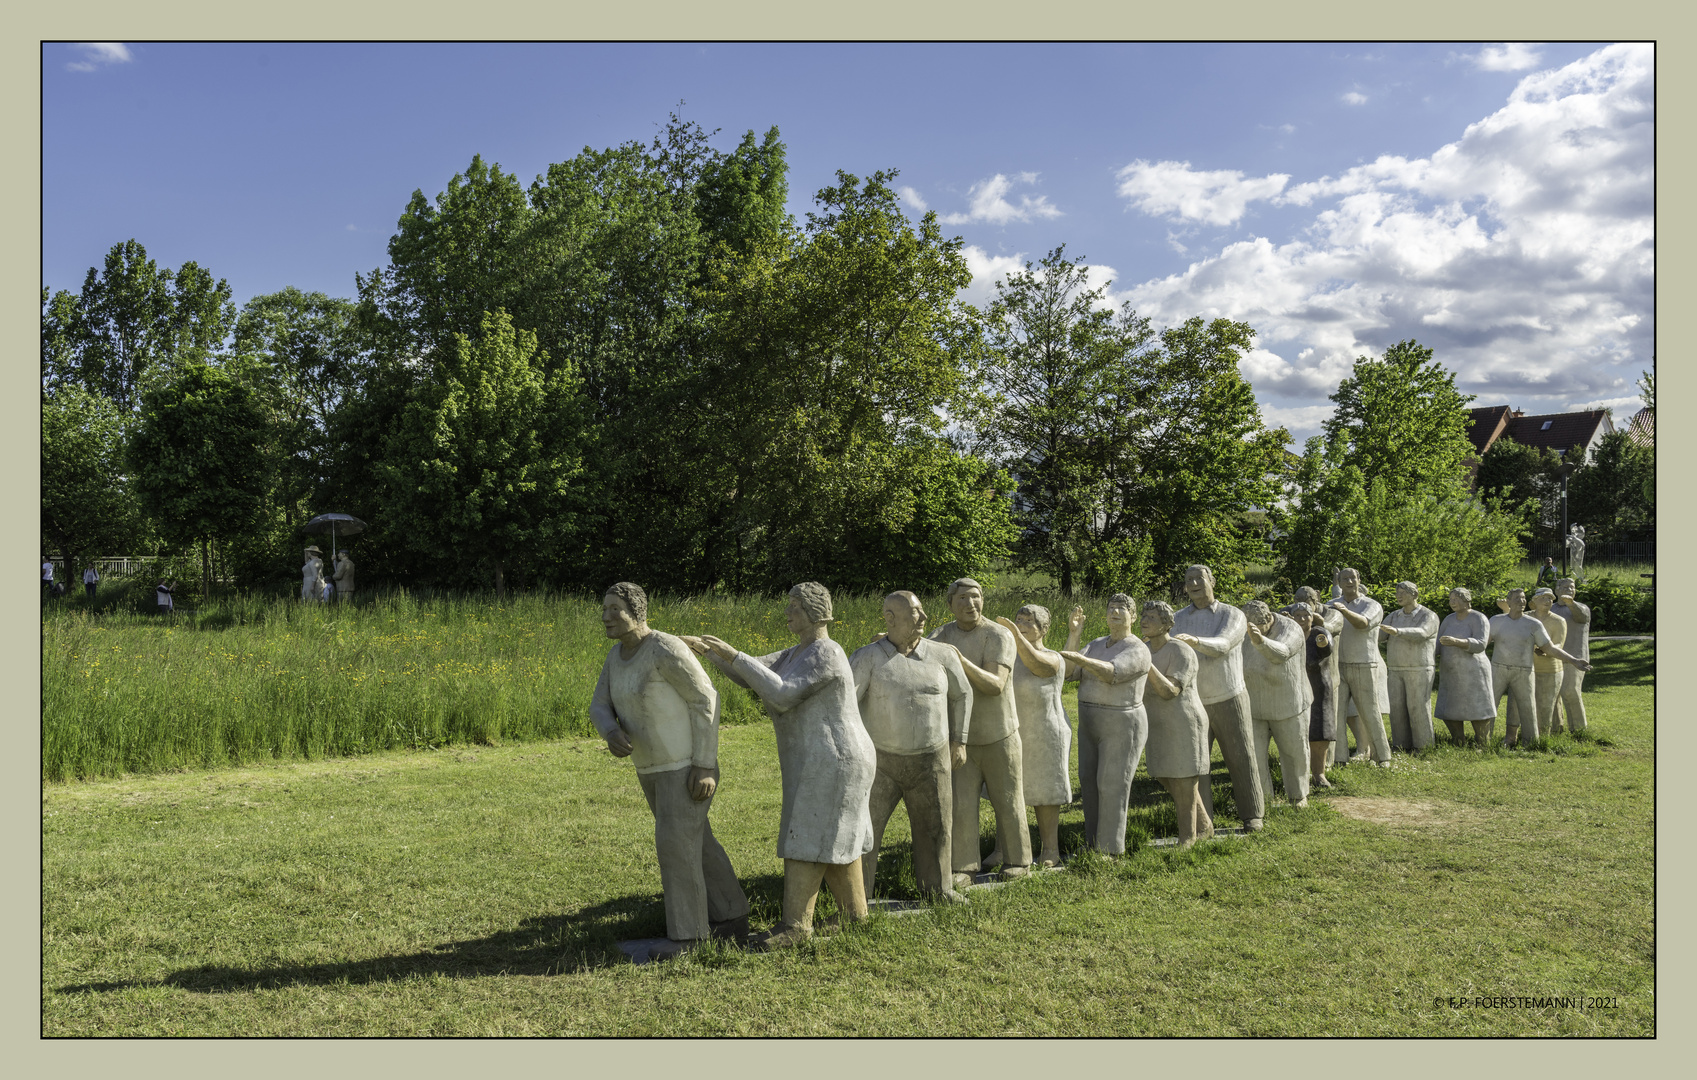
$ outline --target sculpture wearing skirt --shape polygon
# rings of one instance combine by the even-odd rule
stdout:
[[[829,886],[846,920],[859,921],[868,915],[860,859],[875,846],[868,801],[876,767],[875,750],[859,716],[854,676],[846,653],[827,633],[832,620],[830,593],[815,581],[792,587],[786,615],[798,644],[780,652],[753,658],[711,634],[683,640],[708,656],[733,681],[754,691],[765,704],[776,731],[783,795],[777,852],[786,861],[782,924],[762,941],[768,949],[795,945],[811,936],[814,904],[822,882]]]
[[[1485,653],[1491,634],[1490,621],[1483,612],[1471,609],[1471,592],[1463,587],[1455,587],[1448,593],[1452,613],[1443,619],[1438,640],[1438,690],[1434,713],[1447,726],[1453,742],[1460,744],[1465,738],[1465,723],[1473,723],[1475,744],[1482,749],[1488,744],[1496,715],[1496,702],[1490,662]]]
[[[1132,599],[1118,592],[1110,597],[1106,609],[1109,636],[1095,639],[1081,652],[1077,648],[1084,620],[1083,609],[1075,607],[1070,617],[1067,647],[1060,655],[1066,660],[1067,678],[1079,680],[1079,761],[1087,844],[1107,855],[1123,854],[1132,781],[1146,742],[1148,727],[1143,697],[1150,660],[1147,647],[1132,634]]]
[[[1034,809],[1039,829],[1040,851],[1036,858],[1038,865],[1049,867],[1059,865],[1058,826],[1061,809],[1072,801],[1069,770],[1071,729],[1061,701],[1067,667],[1060,653],[1045,648],[1044,640],[1053,620],[1047,607],[1029,603],[1018,610],[1014,620],[998,617],[997,622],[1013,633],[1019,656],[1012,673],[1012,691],[1019,723],[1022,758],[1022,785],[1026,804]]]
[[[1197,692],[1196,681],[1200,664],[1193,648],[1169,635],[1175,621],[1172,606],[1160,601],[1148,601],[1142,609],[1141,628],[1151,655],[1145,704],[1149,731],[1147,769],[1174,799],[1178,836],[1183,847],[1213,835],[1212,817],[1201,793],[1200,780],[1209,768],[1209,717]]]

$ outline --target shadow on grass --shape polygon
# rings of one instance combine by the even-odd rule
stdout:
[[[628,962],[617,948],[617,941],[665,936],[665,914],[660,894],[623,896],[567,915],[542,915],[482,938],[444,943],[422,952],[357,960],[311,964],[284,964],[252,969],[210,965],[182,969],[160,979],[76,984],[55,988],[59,994],[99,993],[154,987],[172,987],[202,993],[224,993],[303,986],[378,983],[430,977],[466,978],[584,973]],[[764,874],[742,879],[757,923],[763,912],[776,913],[783,889],[781,874]]]
[[[1586,691],[1616,687],[1654,685],[1655,667],[1654,642],[1593,642],[1590,647],[1593,669],[1585,675],[1584,687]]]

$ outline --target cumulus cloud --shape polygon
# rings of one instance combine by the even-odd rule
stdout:
[[[134,58],[124,43],[110,42],[75,43],[72,47],[83,55],[81,60],[71,62],[66,65],[67,70],[81,72],[92,72],[100,65],[129,62]]]
[[[1464,58],[1472,62],[1479,70],[1509,72],[1528,70],[1537,66],[1541,58],[1535,46],[1520,42],[1512,42],[1507,44],[1487,46],[1475,54],[1465,54]]]
[[[1250,201],[1272,199],[1280,193],[1290,178],[1287,173],[1247,179],[1241,171],[1229,170],[1202,171],[1192,169],[1189,162],[1163,161],[1152,163],[1139,159],[1121,169],[1117,175],[1119,180],[1118,193],[1129,200],[1134,208],[1153,216],[1172,217],[1214,225],[1230,225],[1242,218]]]
[[[1650,45],[1611,45],[1565,67],[1524,76],[1501,109],[1468,127],[1457,140],[1422,158],[1385,156],[1336,176],[1297,184],[1271,197],[1280,206],[1314,206],[1313,220],[1284,243],[1258,236],[1231,244],[1175,274],[1133,286],[1120,295],[1158,323],[1172,324],[1197,314],[1247,321],[1258,330],[1257,347],[1243,367],[1272,416],[1309,417],[1360,355],[1374,355],[1409,337],[1431,347],[1481,405],[1507,403],[1532,411],[1557,411],[1629,399],[1634,380],[1654,353],[1654,60]],[[1224,224],[1242,213],[1201,200],[1189,215],[1204,219],[1204,206]]]
[[[1022,172],[1011,178],[1000,173],[972,185],[968,192],[969,206],[968,211],[940,215],[938,220],[944,224],[957,225],[976,223],[1003,225],[1013,222],[1025,223],[1037,219],[1050,219],[1062,216],[1062,211],[1049,202],[1046,196],[1021,195],[1018,206],[1009,201],[1008,196],[1016,185],[1033,186],[1039,175],[1034,172]]]
[[[1350,91],[1345,93],[1341,96],[1341,100],[1347,104],[1357,106],[1365,104],[1368,100],[1367,96],[1356,91]]]
[[[972,283],[958,294],[958,298],[983,309],[997,296],[996,282],[1005,282],[1011,274],[1025,270],[1027,262],[1037,262],[1023,252],[1007,255],[994,255],[975,245],[967,245],[961,250],[973,278]],[[1120,277],[1113,267],[1102,264],[1090,264],[1085,267],[1085,288],[1101,288],[1105,290],[1098,306],[1115,307],[1120,302],[1109,289]],[[1040,276],[1042,268],[1034,268]]]
[[[901,199],[911,207],[916,213],[923,214],[929,209],[928,204],[914,188],[905,185],[897,188],[897,192]]]

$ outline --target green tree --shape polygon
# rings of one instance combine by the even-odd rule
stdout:
[[[1652,449],[1636,444],[1623,429],[1605,435],[1585,465],[1574,473],[1569,482],[1569,522],[1585,525],[1587,544],[1636,540],[1655,525],[1654,505],[1645,496],[1646,489],[1653,484],[1655,473],[1655,455]]]
[[[132,416],[104,397],[71,383],[41,398],[41,529],[44,540],[65,557],[67,574],[73,581],[84,556],[130,551],[146,534],[125,467],[124,448]]]
[[[1140,523],[1117,497],[1119,483],[1131,480],[1138,464],[1132,434],[1144,417],[1137,405],[1146,389],[1144,374],[1159,358],[1148,323],[1127,305],[1117,313],[1103,301],[1109,283],[1089,289],[1087,264],[1066,258],[1063,245],[1000,282],[985,319],[987,353],[982,368],[985,393],[967,412],[979,452],[1008,470],[1017,480],[1018,557],[1022,566],[1044,569],[1058,578],[1063,594],[1073,593],[1075,575],[1082,571],[1092,589],[1112,585],[1136,590],[1147,583],[1125,580],[1137,564],[1125,564],[1125,541],[1134,540]]]
[[[1475,475],[1474,489],[1484,494],[1494,495],[1508,505],[1521,506],[1530,502],[1526,518],[1535,540],[1542,542],[1558,541],[1560,531],[1561,457],[1548,447],[1527,447],[1505,436],[1495,441],[1482,457]]]
[[[271,485],[265,443],[270,430],[269,417],[255,390],[223,367],[196,360],[179,361],[173,376],[152,380],[143,391],[141,416],[127,447],[126,458],[141,503],[166,541],[179,546],[198,542],[202,555],[203,595],[210,592],[211,544],[240,537],[262,519]]]
[[[491,562],[497,596],[505,596],[507,570],[517,564],[533,572],[571,529],[570,481],[580,470],[580,461],[567,449],[576,414],[574,399],[578,385],[569,366],[547,373],[533,333],[516,329],[504,311],[484,316],[478,339],[457,335],[454,355],[437,364],[403,413],[378,470],[387,481],[386,525],[429,551],[449,551],[463,559]]]
[[[1323,428],[1338,464],[1355,465],[1369,482],[1382,479],[1391,491],[1417,491],[1459,475],[1473,451],[1467,436],[1470,415],[1466,407],[1473,398],[1456,390],[1454,375],[1433,359],[1433,351],[1410,339],[1392,346],[1377,360],[1363,355],[1330,398],[1337,406]]]

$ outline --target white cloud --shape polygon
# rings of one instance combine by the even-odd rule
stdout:
[[[1136,160],[1119,171],[1118,193],[1130,200],[1135,208],[1150,215],[1174,217],[1216,225],[1230,225],[1242,218],[1250,201],[1272,199],[1281,192],[1289,179],[1288,174],[1274,174],[1264,177],[1246,179],[1240,170],[1194,171],[1188,162]]]
[[[1513,72],[1527,70],[1537,66],[1541,58],[1535,46],[1520,42],[1513,42],[1500,45],[1487,46],[1476,54],[1465,54],[1464,58],[1473,62],[1478,69],[1488,71]]]
[[[1367,96],[1356,91],[1349,91],[1341,96],[1341,100],[1347,104],[1357,106],[1365,104],[1368,100]]]
[[[1033,172],[1021,172],[1011,178],[999,173],[973,185],[968,192],[969,208],[966,212],[941,215],[938,220],[944,224],[957,225],[976,223],[1004,225],[1010,222],[1028,222],[1036,218],[1052,219],[1062,216],[1062,211],[1048,202],[1047,196],[1022,195],[1017,206],[1006,199],[1016,184],[1034,185],[1039,175]]]
[[[903,201],[912,207],[914,211],[923,215],[929,208],[928,204],[914,188],[905,185],[898,188],[897,192]]]
[[[77,43],[72,46],[83,54],[83,60],[67,63],[67,70],[83,72],[94,71],[99,65],[128,62],[134,59],[125,44],[114,42]]]
[[[1341,175],[1293,185],[1271,199],[1281,206],[1314,206],[1314,216],[1301,232],[1282,243],[1260,236],[1230,244],[1173,275],[1138,284],[1119,294],[1160,324],[1172,325],[1196,314],[1247,321],[1258,330],[1257,347],[1243,366],[1271,416],[1286,416],[1300,439],[1302,409],[1319,409],[1357,357],[1412,337],[1428,347],[1483,404],[1509,403],[1529,411],[1558,411],[1625,400],[1654,352],[1654,52],[1649,45],[1609,45],[1572,65],[1523,77],[1502,108],[1468,127],[1459,139],[1422,158],[1386,156]],[[1246,199],[1218,210],[1205,199],[1189,211],[1193,218],[1233,221]]]
[[[996,281],[1006,281],[1011,274],[1025,270],[1028,259],[1024,252],[1004,256],[992,254],[975,245],[966,245],[962,253],[973,276],[972,283],[958,294],[958,298],[983,309],[997,296]],[[1098,306],[1117,307],[1120,301],[1111,291],[1111,286],[1119,280],[1119,274],[1112,266],[1093,264],[1085,266],[1085,288],[1105,288],[1104,294]],[[1041,276],[1041,267],[1035,270]]]

